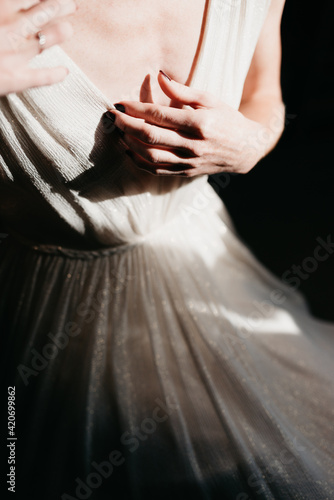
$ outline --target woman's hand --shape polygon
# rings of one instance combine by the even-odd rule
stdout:
[[[215,98],[210,94],[198,91],[170,80],[160,72],[158,79],[163,92],[180,108],[143,103],[125,101],[116,105],[118,111],[112,110],[107,114],[114,122],[117,128],[124,132],[123,140],[129,149],[128,153],[138,167],[158,175],[181,175],[189,177],[204,174],[213,174],[223,172],[245,173],[252,169],[265,153],[264,143],[258,138],[263,136],[265,126],[247,118],[239,112]],[[181,109],[184,104],[192,108]]]
[[[0,0],[0,10],[1,14],[0,27],[0,96],[13,92],[19,92],[31,87],[50,85],[62,81],[68,73],[66,68],[61,67],[45,69],[33,69],[28,66],[29,61],[42,50],[37,33],[41,31],[45,38],[43,49],[62,42],[72,35],[72,25],[63,18],[75,12],[77,6],[73,0]]]

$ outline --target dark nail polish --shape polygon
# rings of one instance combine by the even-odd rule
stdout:
[[[132,159],[134,156],[134,155],[132,151],[128,149],[129,150],[124,151],[126,152],[124,153]]]
[[[169,81],[171,81],[171,79],[164,71],[160,70],[159,72]]]
[[[123,131],[120,129],[116,127],[116,131],[118,135],[122,138],[124,137],[124,131]]]
[[[105,117],[111,121],[113,124],[115,121],[115,114],[110,111],[108,111],[105,113]]]
[[[115,108],[119,111],[123,113],[125,113],[125,109],[124,105],[120,104],[116,103],[118,104],[114,104]]]

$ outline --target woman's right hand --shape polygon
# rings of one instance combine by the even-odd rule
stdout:
[[[72,0],[0,0],[0,96],[15,92],[19,92],[29,88],[53,84],[61,81],[68,75],[68,70],[64,67],[33,69],[29,67],[29,61],[42,50],[37,33],[41,31],[45,38],[44,49],[63,42],[73,34],[72,26],[66,18],[76,11],[76,3]]]

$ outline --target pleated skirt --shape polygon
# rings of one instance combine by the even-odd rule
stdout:
[[[16,480],[17,498],[122,500],[185,499],[234,500],[265,499],[323,500],[334,498],[334,406],[334,325],[312,319],[301,297],[265,270],[220,219],[212,218],[209,227],[189,230],[118,249],[85,251],[43,246],[26,246],[9,237],[0,247],[0,326],[3,339],[2,364],[6,386],[15,387],[16,421]]]

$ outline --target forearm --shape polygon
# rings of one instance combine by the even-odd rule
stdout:
[[[248,99],[241,102],[239,110],[245,117],[261,125],[255,137],[250,138],[249,145],[256,148],[259,154],[259,160],[268,154],[276,145],[284,130],[285,116],[285,107],[280,96],[272,95],[264,95],[259,93],[253,95]]]

